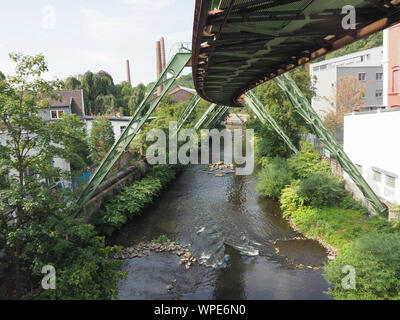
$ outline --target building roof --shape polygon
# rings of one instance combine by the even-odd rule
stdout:
[[[85,116],[84,101],[83,90],[62,90],[58,91],[55,91],[55,94],[59,96],[61,100],[53,99],[50,101],[51,107],[70,107],[73,114],[77,114],[79,116],[83,119]]]

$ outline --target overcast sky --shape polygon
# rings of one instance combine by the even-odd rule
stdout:
[[[155,43],[161,36],[165,37],[167,61],[170,57],[171,48],[178,42],[191,42],[195,0],[31,0],[3,1],[0,11],[0,70],[9,75],[15,69],[8,57],[9,52],[20,52],[24,54],[44,53],[49,66],[50,71],[46,78],[63,78],[88,71],[96,72],[102,70],[109,72],[117,83],[126,80],[125,61],[130,60],[133,85],[154,81],[156,77]]]

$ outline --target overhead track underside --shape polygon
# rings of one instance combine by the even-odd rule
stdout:
[[[231,106],[241,106],[243,102],[240,98],[244,93],[260,84],[294,68],[399,22],[400,12],[400,0],[385,1],[373,0],[341,0],[335,1],[317,0],[196,0],[195,16],[192,49],[193,55],[192,68],[196,90],[201,97],[216,104]],[[343,6],[354,6],[356,15],[356,29],[344,29],[342,24],[348,14],[342,12]]]

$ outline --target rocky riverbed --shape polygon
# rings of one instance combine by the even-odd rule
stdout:
[[[184,264],[186,269],[190,269],[194,264],[198,262],[197,258],[194,257],[190,251],[191,244],[180,245],[168,239],[167,241],[159,243],[155,242],[141,242],[133,246],[128,247],[123,249],[122,253],[114,256],[115,259],[128,259],[139,258],[145,256],[149,251],[158,252],[168,252],[176,255],[180,257],[179,264]]]

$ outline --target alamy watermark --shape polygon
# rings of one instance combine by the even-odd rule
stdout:
[[[227,164],[235,163],[237,165],[236,170],[236,175],[249,175],[253,173],[254,169],[254,130],[250,129],[237,129],[230,131],[226,129],[220,131],[216,129],[202,129],[200,140],[195,129],[184,129],[177,133],[177,122],[170,122],[168,140],[164,131],[160,129],[153,129],[149,131],[146,137],[146,141],[151,142],[155,142],[146,150],[146,159],[149,164],[208,164],[220,162],[223,154],[223,162]],[[222,138],[224,142],[222,152],[221,145]],[[181,144],[178,149],[179,141]]]
[[[46,290],[55,290],[56,288],[56,269],[51,265],[47,265],[42,268],[42,274],[46,274],[43,278],[41,284],[43,289]]]

